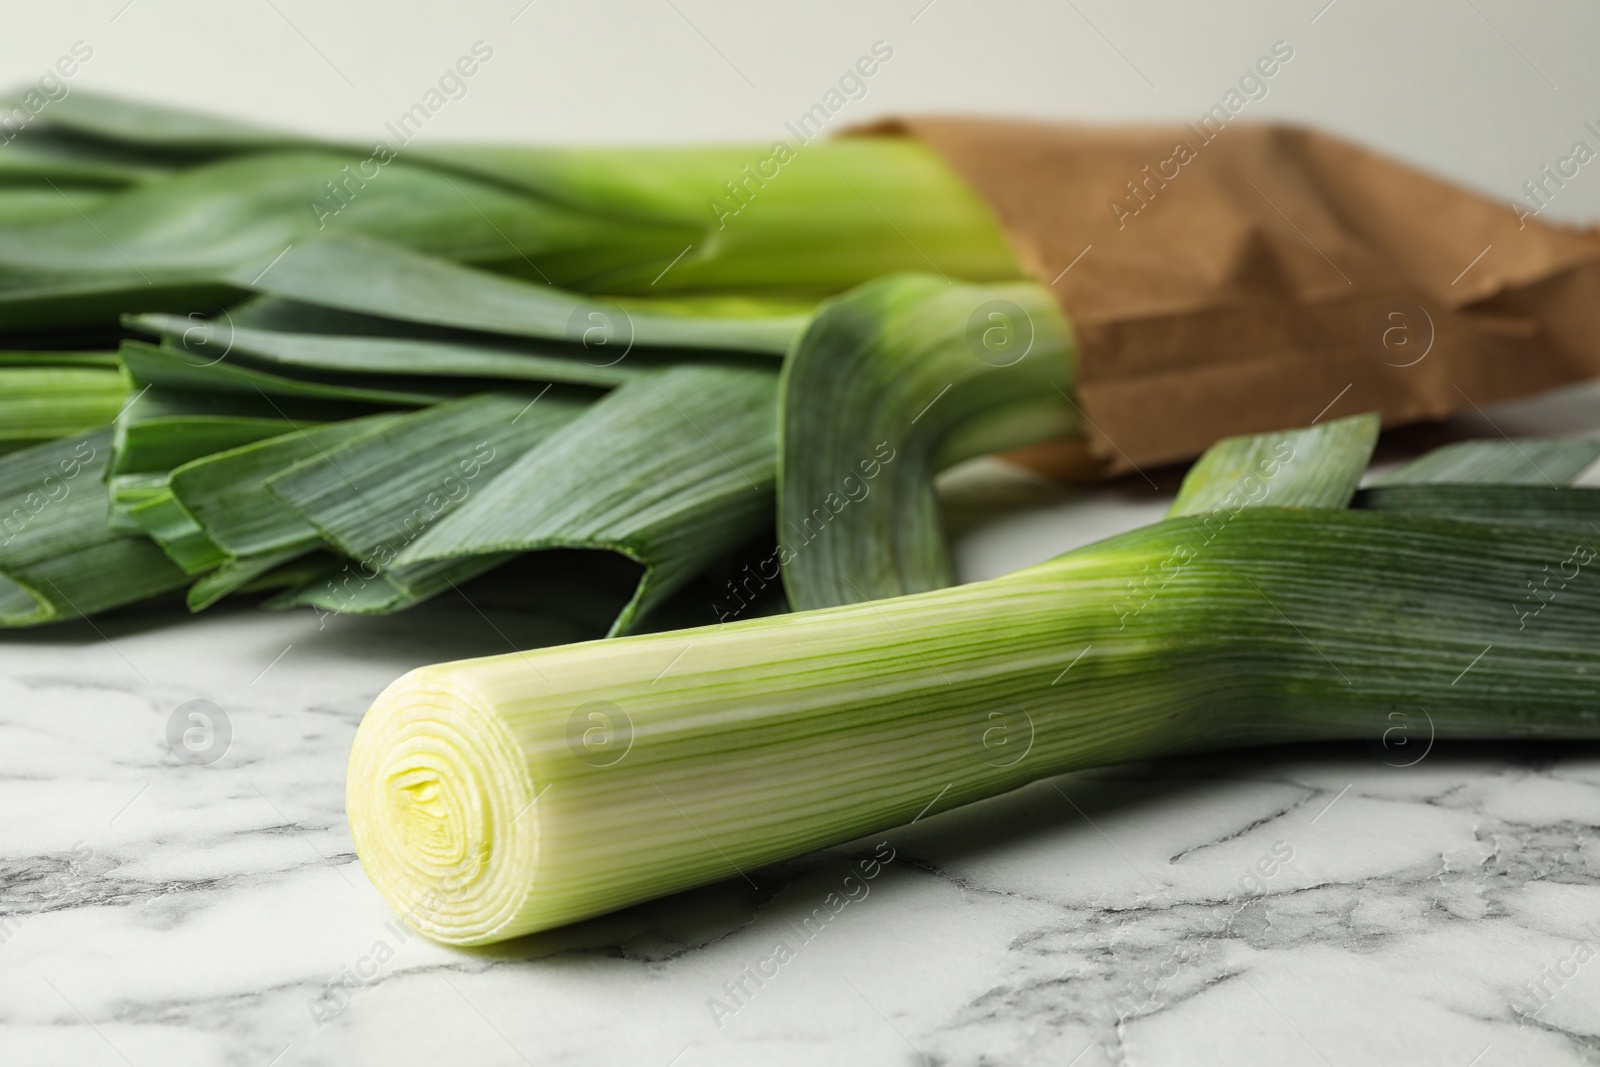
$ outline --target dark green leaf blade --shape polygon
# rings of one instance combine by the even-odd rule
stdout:
[[[303,552],[320,543],[320,532],[281,498],[266,489],[268,481],[307,460],[320,459],[343,444],[379,432],[395,423],[399,416],[384,414],[349,420],[285,434],[193,460],[173,470],[169,480],[170,491],[217,545],[233,557],[253,557],[296,549]]]
[[[86,615],[146,599],[182,587],[188,577],[145,538],[116,535],[106,527],[107,490],[100,476],[110,447],[111,431],[103,431],[57,440],[0,458],[0,626],[22,626]]]
[[[308,577],[309,573],[289,574],[292,568],[313,558],[314,549],[292,547],[261,555],[232,559],[198,580],[186,593],[186,602],[191,612],[199,613],[229,595],[258,588],[271,581],[276,573],[281,583],[293,586]]]
[[[191,154],[201,151],[249,150],[315,143],[312,139],[206,113],[76,87],[68,94],[52,102],[37,117],[46,128],[69,131],[80,136],[136,146],[142,150],[156,152],[178,150]],[[20,94],[13,91],[10,98],[17,99]]]
[[[803,315],[774,318],[699,317],[626,310],[585,296],[474,269],[368,238],[328,237],[295,245],[265,271],[255,262],[228,275],[240,287],[350,311],[407,321],[518,336],[584,343],[585,338],[625,351],[632,345],[697,348],[782,354],[806,321]]]
[[[371,435],[329,450],[317,459],[274,477],[268,484],[271,492],[291,505],[343,553],[357,560],[378,556],[379,566],[387,566],[403,549],[512,464],[519,457],[587,409],[589,396],[552,393],[546,394],[488,393],[402,416]]]
[[[228,553],[210,537],[205,529],[171,492],[169,487],[163,486],[136,497],[118,492],[120,486],[113,486],[113,508],[127,521],[109,523],[112,529],[120,531],[137,529],[147,536],[176,564],[188,574],[197,575],[211,570],[228,559]]]
[[[635,595],[615,622],[612,633],[625,633],[643,614],[715,558],[755,535],[770,518],[776,463],[774,429],[777,375],[752,367],[679,367],[628,382],[524,456],[449,517],[432,527],[399,555],[400,564],[542,548],[597,548],[615,551],[645,566]]]
[[[193,320],[175,315],[131,315],[128,325],[165,335],[171,343],[182,345],[196,361],[225,352],[227,358],[253,357],[255,363],[276,366],[289,376],[306,370],[361,376],[430,376],[453,379],[493,379],[565,383],[607,387],[618,385],[648,367],[660,365],[661,358],[653,352],[638,351],[619,363],[590,362],[581,346],[546,345],[528,352],[506,344],[474,344],[399,337],[374,337],[280,331],[234,325],[227,321]],[[349,384],[360,385],[360,379],[352,377]]]
[[[1600,489],[1524,485],[1426,484],[1384,484],[1363,489],[1354,501],[1358,508],[1474,521],[1571,530],[1600,537]]]
[[[115,453],[110,470],[113,476],[149,472],[165,472],[192,459],[289,432],[297,427],[305,429],[327,422],[371,413],[370,406],[330,405],[239,394],[209,394],[145,387],[126,405],[116,424]]]
[[[505,553],[485,553],[471,558],[396,564],[399,553],[458,509],[529,450],[580,415],[591,403],[591,395],[547,389],[543,394],[488,393],[402,416],[380,431],[332,450],[270,480],[270,492],[289,504],[318,532],[353,561],[277,599],[277,607],[303,603],[332,612],[368,614],[401,610],[509,559]]]
[[[357,384],[322,383],[293,378],[247,367],[223,357],[195,355],[178,349],[125,340],[120,355],[134,385],[207,394],[238,394],[250,397],[285,397],[372,406],[423,406],[448,398],[450,394],[419,388],[405,390],[373,388]]]

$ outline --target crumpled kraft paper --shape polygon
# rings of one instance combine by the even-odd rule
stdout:
[[[862,133],[912,135],[932,147],[990,203],[1031,275],[1052,288],[1076,329],[1082,355],[1078,373],[1089,451],[1110,474],[1190,458],[1224,436],[1304,425],[1316,419],[1378,409],[1386,426],[1418,421],[1600,375],[1600,233],[1546,224],[1530,214],[1329,135],[1286,125],[1095,126],[931,117],[885,123]],[[1049,447],[1031,454],[1049,466]]]

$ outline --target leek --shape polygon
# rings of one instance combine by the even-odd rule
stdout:
[[[785,150],[780,177],[759,178],[749,168],[772,155],[770,146],[714,148],[566,149],[455,146],[394,152],[262,130],[229,121],[79,91],[53,105],[15,136],[0,167],[13,208],[0,196],[0,332],[111,324],[119,313],[188,310],[232,302],[284,251],[332,234],[376,241],[579,292],[616,294],[709,293],[787,294],[815,299],[893,271],[929,269],[976,282],[1017,277],[1021,269],[988,208],[929,148],[903,138],[858,138]]]
[[[1072,769],[1236,745],[1375,736],[1395,707],[1428,707],[1439,737],[1600,737],[1591,681],[1600,661],[1600,591],[1591,575],[1565,590],[1538,625],[1518,630],[1508,608],[1539,564],[1571,557],[1573,537],[1548,531],[1357,511],[1247,508],[1213,530],[1198,516],[1177,517],[996,580],[883,601],[428,667],[404,676],[381,695],[360,725],[348,772],[347,806],[358,853],[376,888],[423,933],[450,944],[482,944],[552,927],[855,838]]]
[[[239,326],[242,316],[236,308],[225,322],[160,315],[130,316],[129,326],[164,335],[170,344],[197,360],[208,360],[208,353],[224,353],[237,364],[304,376],[313,374],[379,376],[397,380],[422,377],[454,382],[519,381],[555,382],[610,387],[622,384],[633,373],[658,362],[653,353],[642,351],[629,359],[608,365],[572,358],[572,352],[524,350],[504,343],[471,343],[403,337],[370,336]]]
[[[1246,505],[1268,504],[1278,507],[1342,508],[1350,504],[1377,443],[1380,421],[1375,413],[1367,413],[1308,428],[1227,439],[1211,447],[1189,471],[1167,516],[1231,513]]]
[[[776,544],[739,589],[780,585],[802,610],[934,590],[954,580],[932,478],[960,458],[1078,431],[1073,336],[1047,288],[1026,281],[992,214],[932,152],[908,139],[863,137],[804,147],[773,180],[750,178],[747,164],[771,148],[568,149],[415,145],[362,180],[349,177],[370,150],[77,91],[17,134],[0,166],[0,331],[61,352],[0,354],[0,453],[116,421],[108,469],[107,530],[160,551],[187,579],[194,609],[245,589],[273,590],[269,604],[363,613],[399,610],[524,554],[607,553],[601,587],[631,574],[632,590],[609,625],[613,634],[637,630],[686,584],[777,529]],[[1375,484],[1356,496],[1356,508],[1581,530],[1596,518],[1592,494],[1558,484],[1573,445],[1520,442],[1546,487],[1501,456],[1504,478],[1462,451],[1411,484]],[[467,498],[425,507],[447,457],[480,440],[499,451]],[[1355,483],[1310,469],[1274,481],[1272,504],[1342,506]],[[55,610],[0,613],[0,625],[63,617]],[[1341,470],[1371,446],[1367,431],[1349,436]],[[43,453],[30,453],[20,483],[50,474]],[[1463,490],[1451,472],[1465,465],[1491,481]],[[485,415],[484,435],[464,441],[472,411]],[[121,341],[119,355],[71,351]],[[47,192],[54,206],[25,222]],[[115,324],[145,339],[113,338]]]
[[[381,693],[358,730],[347,777],[347,807],[358,853],[377,889],[420,931],[447,944],[484,944],[556,926],[889,828],[928,814],[1082,767],[1240,745],[1375,736],[1395,708],[1428,708],[1438,737],[1600,737],[1591,679],[1600,665],[1600,596],[1592,538],[1529,526],[1342,508],[1369,458],[1377,420],[1360,416],[1319,427],[1221,442],[1189,473],[1174,517],[992,581],[775,617],[423,667]],[[1528,579],[1564,560],[1560,594],[1523,611]],[[1273,493],[1323,506],[1271,506]]]
[[[781,178],[750,173],[773,147],[645,148],[410,147],[399,157],[359,147],[76,90],[16,134],[0,167],[0,334],[63,349],[121,326],[149,339],[123,339],[117,366],[53,366],[53,410],[10,408],[30,421],[6,438],[6,406],[0,402],[0,451],[117,421],[108,470],[110,531],[145,536],[192,578],[191,608],[268,581],[295,579],[268,602],[354,612],[396,611],[524,552],[607,551],[639,576],[611,630],[631,630],[696,575],[773,526],[778,371],[823,299],[893,271],[924,270],[965,283],[1019,279],[1023,271],[988,207],[928,148],[906,138],[857,138],[780,152]],[[331,441],[365,418],[427,412],[485,395],[546,387],[616,391],[547,443],[502,451],[505,463],[385,562],[373,562],[380,542],[356,532],[413,509],[404,478],[329,489]],[[947,408],[977,414],[984,387],[955,394]],[[949,580],[937,541],[922,587]],[[926,490],[916,489],[917,509],[896,508],[896,523],[927,518]],[[858,354],[864,379],[881,373],[888,362],[871,349]],[[800,387],[794,403],[819,413],[831,400]],[[430,437],[384,439],[415,457]],[[956,431],[940,412],[925,427],[950,438]],[[1045,291],[1018,283],[1036,303]],[[222,479],[245,472],[232,492]]]

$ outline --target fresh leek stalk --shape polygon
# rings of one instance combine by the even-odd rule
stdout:
[[[281,253],[328,236],[363,237],[571,291],[613,294],[733,294],[823,297],[888,272],[929,269],[969,281],[1015,279],[1022,270],[987,205],[930,149],[907,138],[853,138],[817,144],[638,148],[396,147],[318,141],[76,90],[14,136],[0,170],[0,333],[114,324],[118,312],[188,311],[231,301]]]
[[[444,943],[480,945],[563,924],[872,833],[1072,769],[1239,745],[1378,736],[1396,712],[1427,712],[1438,737],[1600,737],[1592,680],[1600,666],[1600,587],[1591,568],[1594,540],[1570,532],[1372,511],[1270,506],[1274,485],[1291,499],[1307,493],[1303,472],[1319,470],[1346,500],[1372,446],[1374,419],[1361,417],[1242,448],[1225,441],[1221,460],[1199,465],[1183,496],[1210,505],[991,581],[789,615],[431,666],[408,673],[381,694],[356,733],[347,782],[347,808],[358,853],[374,885],[415,928]],[[1578,571],[1531,625],[1514,613],[1529,577],[1565,559]],[[1202,482],[1213,476],[1233,480],[1237,491],[1211,494]]]

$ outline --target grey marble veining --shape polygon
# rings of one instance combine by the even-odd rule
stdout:
[[[1462,744],[1387,748],[1356,744],[1263,749],[1065,776],[863,841],[562,930],[475,952],[440,948],[405,930],[363,877],[343,817],[343,767],[360,714],[382,686],[413,665],[551,639],[531,620],[446,599],[393,619],[329,619],[225,607],[198,619],[156,611],[4,637],[0,656],[0,1065],[617,1064],[650,1067],[763,1064],[1435,1064],[1457,1067],[1600,1062],[1600,746]],[[1043,494],[999,525],[971,526],[958,546],[968,578],[1012,567],[1160,514],[1162,495],[1115,491],[1094,501]],[[174,711],[197,699],[221,708],[233,730],[225,755],[204,766],[180,762],[166,740]]]

